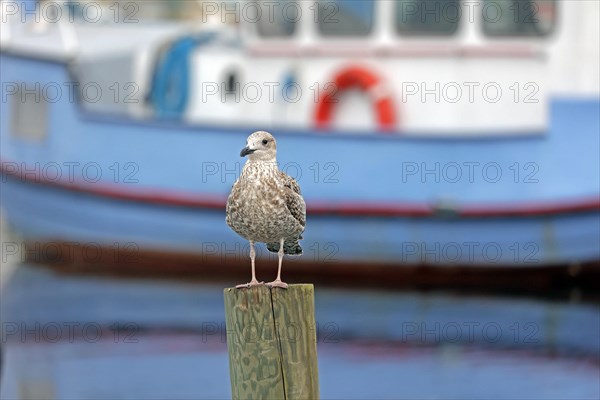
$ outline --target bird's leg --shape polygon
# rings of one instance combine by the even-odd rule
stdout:
[[[249,241],[250,245],[250,255],[251,263],[252,275],[252,279],[249,283],[237,285],[236,288],[247,288],[264,284],[264,282],[260,282],[256,279],[255,266],[255,254],[254,243],[253,241]]]
[[[278,263],[278,272],[276,280],[267,284],[268,286],[273,287],[279,287],[285,289],[287,289],[288,285],[284,282],[281,281],[281,275],[282,263],[284,256],[284,239],[280,239],[280,247],[278,253],[279,262]]]
[[[260,282],[256,279],[255,264],[255,253],[254,242],[250,240],[250,255],[251,263],[252,275],[252,279],[250,283],[251,286],[261,284],[265,283],[264,282]]]

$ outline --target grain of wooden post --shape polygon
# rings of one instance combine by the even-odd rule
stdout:
[[[316,327],[314,313],[314,289],[312,284],[289,285],[287,290],[260,286],[244,289],[229,288],[224,290],[228,347],[232,398],[241,400],[252,399],[319,399],[319,392],[316,341]]]

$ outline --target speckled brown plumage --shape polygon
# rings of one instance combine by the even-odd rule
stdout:
[[[280,252],[280,240],[284,241],[283,250],[285,254],[298,255],[302,254],[302,248],[298,242],[302,237],[306,222],[306,208],[299,186],[295,180],[279,170],[276,160],[276,142],[272,135],[267,132],[259,131],[250,135],[247,141],[247,147],[242,150],[241,155],[249,156],[240,176],[234,184],[227,201],[226,212],[226,222],[234,231],[244,238],[250,241],[252,246],[254,242],[263,242],[267,244],[267,250],[274,252]],[[251,248],[251,259],[253,260],[253,248]]]

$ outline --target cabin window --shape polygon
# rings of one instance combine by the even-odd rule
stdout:
[[[21,83],[15,94],[11,96],[11,134],[15,137],[36,142],[41,142],[47,137],[48,125],[48,112],[49,104],[46,95],[42,89],[37,85]]]
[[[225,74],[225,78],[223,83],[223,87],[225,96],[224,97],[225,101],[236,100],[239,98],[240,84],[239,78],[239,74],[234,70],[232,70]]]
[[[230,72],[226,77],[225,86],[225,90],[226,94],[235,94],[239,85],[239,83],[236,75],[234,72]]]
[[[437,35],[441,36],[454,34],[456,32],[461,14],[461,6],[459,0],[397,0],[395,8],[395,26],[398,33],[404,35]]]
[[[260,17],[257,22],[259,35],[263,37],[290,37],[295,33],[296,25],[301,17],[301,13],[300,4],[294,0],[281,0],[279,1],[261,1],[258,3],[260,7]]]
[[[321,0],[318,4],[318,24],[320,33],[324,36],[357,37],[369,35],[372,30],[374,21],[374,5],[372,1],[356,0]]]
[[[543,36],[550,34],[554,27],[556,19],[556,4],[555,0],[485,0],[482,10],[483,20],[483,27],[484,33],[488,36],[515,36],[520,37]]]

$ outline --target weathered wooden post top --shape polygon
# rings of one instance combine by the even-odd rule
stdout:
[[[314,289],[312,284],[296,284],[284,289],[264,285],[254,286],[247,289],[227,288],[224,292],[232,399],[319,399],[319,392],[316,341],[316,327],[314,313]]]

